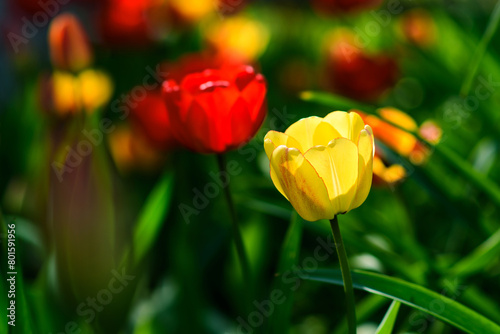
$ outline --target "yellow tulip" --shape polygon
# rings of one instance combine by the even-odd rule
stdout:
[[[371,187],[374,150],[374,143],[373,134],[370,126],[364,124],[360,116],[354,112],[334,111],[324,118],[316,117],[304,118],[291,125],[284,133],[269,131],[265,137],[264,142],[265,151],[270,161],[270,172],[273,183],[283,196],[287,198],[301,217],[309,221],[315,221],[321,219],[333,219],[335,215],[347,212],[360,206],[366,199]]]

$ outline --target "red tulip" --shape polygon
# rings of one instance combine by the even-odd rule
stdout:
[[[377,100],[380,96],[397,82],[398,76],[398,66],[396,60],[388,55],[380,54],[371,55],[367,53],[362,49],[355,46],[351,39],[353,38],[349,33],[337,39],[330,49],[328,56],[327,65],[328,79],[333,89],[340,94],[356,99],[368,101]]]
[[[138,130],[142,132],[151,145],[162,150],[166,150],[175,145],[175,141],[171,133],[171,127],[168,113],[165,104],[163,100],[161,91],[149,91],[145,98],[135,103],[137,104],[132,108],[131,117],[132,123]]]
[[[148,0],[133,1],[131,0],[108,0],[104,5],[99,17],[100,29],[101,35],[105,43],[115,46],[144,46],[151,43],[151,33],[149,24],[147,18],[147,11],[152,7],[152,1]]]
[[[178,83],[174,80],[165,81],[163,85],[164,96],[171,120],[173,134],[179,142],[191,150],[203,153],[221,153],[238,147],[250,140],[255,134],[264,120],[266,113],[265,97],[267,88],[264,78],[261,74],[256,73],[252,67],[243,65],[234,67],[217,69],[208,69],[202,72],[188,74]]]

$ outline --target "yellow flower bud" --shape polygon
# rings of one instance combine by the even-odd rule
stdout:
[[[374,143],[373,134],[370,126],[366,125],[358,114],[353,112],[334,111],[324,118],[316,117],[304,118],[291,125],[284,133],[269,131],[266,136],[264,142],[265,151],[270,161],[271,178],[275,186],[289,201],[302,218],[309,221],[315,221],[321,219],[333,219],[335,215],[347,212],[360,206],[366,199],[371,187],[374,150]]]

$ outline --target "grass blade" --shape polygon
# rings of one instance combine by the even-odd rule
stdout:
[[[498,259],[500,250],[500,230],[495,233],[464,258],[457,263],[451,268],[449,269],[448,274],[451,277],[458,277],[463,278],[483,270],[489,265]]]
[[[484,33],[475,51],[473,56],[460,92],[460,94],[464,97],[468,95],[473,81],[486,51],[488,45],[496,31],[498,27],[500,20],[500,1],[498,1],[490,17],[488,24]]]
[[[390,334],[392,333],[396,318],[399,310],[400,305],[400,301],[394,300],[388,310],[383,319],[381,323],[377,329],[376,334]]]

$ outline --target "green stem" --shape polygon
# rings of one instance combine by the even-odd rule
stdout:
[[[349,334],[356,334],[356,323],[355,304],[354,297],[352,280],[348,261],[347,256],[341,234],[339,227],[337,216],[335,216],[330,222],[331,227],[337,251],[339,259],[340,265],[344,286],[344,290],[346,298],[347,317],[348,329]]]
[[[225,185],[227,186],[223,187],[226,200],[228,205],[231,218],[233,238],[241,267],[244,282],[246,286],[246,289],[251,289],[251,274],[248,258],[246,254],[240,228],[230,190],[229,185]],[[226,173],[226,165],[224,156],[222,154],[218,154],[217,157],[218,164],[221,176]],[[221,179],[221,185],[228,181]]]

